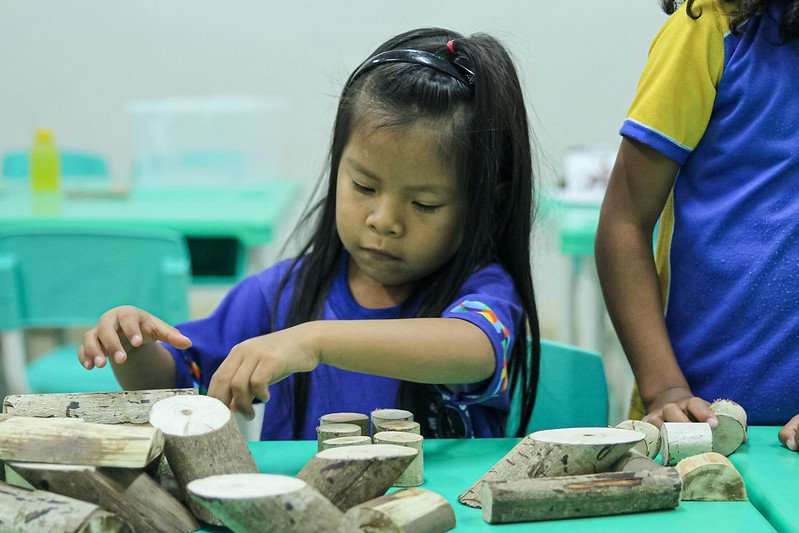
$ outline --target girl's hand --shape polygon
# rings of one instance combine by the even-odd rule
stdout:
[[[779,439],[788,449],[795,451],[799,450],[799,415],[796,415],[779,431]]]
[[[234,347],[211,378],[208,395],[219,399],[233,410],[237,410],[249,418],[253,417],[252,401],[254,396],[264,402],[269,400],[268,386],[281,380],[296,372],[309,372],[316,368],[319,363],[319,351],[316,337],[313,333],[313,323],[309,322],[283,330],[246,340]]]
[[[95,367],[104,367],[108,358],[112,358],[116,364],[124,364],[130,351],[160,340],[180,349],[185,349],[191,346],[191,341],[175,328],[167,324],[155,316],[133,306],[121,306],[113,308],[102,315],[95,326],[85,334],[78,353],[78,358],[82,366],[89,370]]]
[[[682,387],[673,387],[661,392],[649,406],[648,413],[643,420],[660,427],[663,422],[707,422],[713,429],[718,425],[718,421],[708,402],[701,398],[694,396],[690,389]]]

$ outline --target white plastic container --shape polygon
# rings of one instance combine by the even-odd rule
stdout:
[[[284,100],[233,96],[220,96],[205,98],[180,98],[133,102],[127,108],[133,122],[134,140],[133,185],[142,188],[252,188],[265,181],[279,177],[279,161],[281,149],[277,118],[288,106]]]

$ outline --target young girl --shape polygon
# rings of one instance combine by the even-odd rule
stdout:
[[[316,217],[315,230],[297,258],[280,263],[237,284],[210,317],[174,328],[139,308],[119,307],[106,312],[85,338],[78,357],[87,370],[110,360],[117,378],[125,389],[197,386],[250,417],[253,398],[268,401],[261,439],[313,439],[320,415],[341,411],[369,412],[375,408],[400,406],[413,411],[427,436],[503,437],[510,395],[519,393],[522,403],[519,433],[523,433],[533,409],[539,363],[539,332],[531,275],[529,250],[533,193],[531,156],[525,107],[515,69],[504,47],[488,35],[464,37],[445,29],[412,30],[386,41],[353,72],[342,91],[333,133],[327,194],[304,218]]]
[[[656,422],[697,420],[717,424],[707,402],[721,397],[739,401],[748,412],[750,425],[785,425],[779,438],[795,451],[799,398],[794,389],[799,378],[799,286],[796,279],[799,260],[799,95],[799,0],[690,0],[670,17],[655,39],[631,109],[621,131],[624,137],[602,209],[596,249],[597,263],[608,307],[633,370],[649,420]],[[651,253],[652,228],[660,215],[656,261]]]

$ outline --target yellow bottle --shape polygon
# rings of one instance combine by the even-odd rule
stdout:
[[[35,140],[30,157],[30,186],[32,191],[37,192],[58,192],[60,188],[60,164],[58,152],[54,144],[52,131],[48,129],[37,129],[35,135]]]

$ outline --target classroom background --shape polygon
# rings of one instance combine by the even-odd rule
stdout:
[[[133,194],[137,187],[164,187],[159,194],[180,195],[198,185],[189,177],[182,181],[142,166],[157,134],[152,113],[186,113],[187,123],[161,133],[174,136],[200,134],[217,117],[235,131],[228,140],[241,142],[250,151],[270,155],[255,172],[235,173],[248,187],[261,180],[292,184],[293,192],[283,206],[268,243],[258,242],[249,249],[244,272],[265,267],[279,256],[281,245],[324,167],[338,94],[349,73],[386,37],[414,27],[440,25],[466,34],[485,31],[501,39],[514,54],[535,135],[540,197],[532,263],[543,337],[584,347],[602,354],[610,393],[610,423],[623,420],[633,378],[604,312],[598,289],[591,247],[608,159],[619,143],[618,130],[630,102],[652,37],[666,18],[656,0],[635,1],[487,2],[334,2],[176,1],[165,3],[129,3],[92,0],[79,3],[37,1],[0,3],[0,64],[4,65],[0,96],[0,156],[30,150],[36,128],[51,128],[61,154],[67,149],[99,154],[107,164],[104,187]],[[189,312],[192,318],[208,314],[228,288],[232,279],[213,278],[189,285]],[[25,334],[26,350],[32,361],[66,339],[49,329],[33,329]],[[192,161],[196,174],[225,189],[225,161]],[[0,177],[0,211],[13,203],[14,177]],[[80,339],[81,329],[69,330],[68,339]],[[14,224],[0,213],[0,225]],[[0,379],[0,398],[8,392]],[[243,119],[242,108],[255,110]]]

